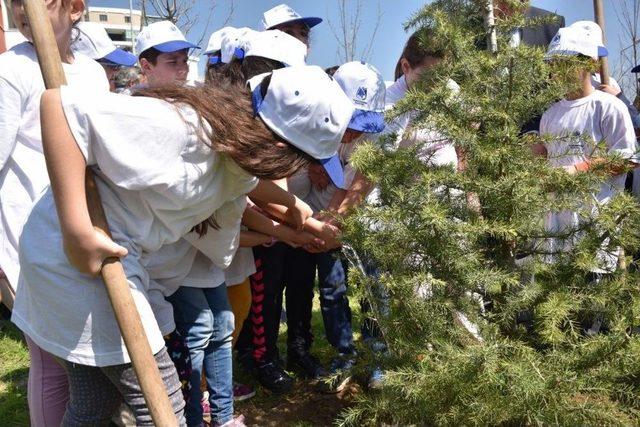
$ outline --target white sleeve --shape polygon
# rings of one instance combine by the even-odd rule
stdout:
[[[214,217],[219,228],[209,227],[206,234],[199,236],[196,232],[191,232],[184,236],[184,239],[191,243],[195,247],[218,267],[224,269],[229,267],[239,246],[239,241],[241,226],[242,215],[246,207],[247,202],[247,198],[243,196],[225,204],[217,210]]]
[[[611,105],[611,108],[605,109],[601,120],[602,134],[605,139],[608,149],[608,154],[618,154],[636,163],[640,162],[634,128],[626,107],[622,102],[616,99],[616,103]]]
[[[14,149],[17,142],[16,140],[19,127],[22,108],[21,94],[17,87],[3,77],[0,77],[0,170],[2,170]]]
[[[86,160],[88,165],[97,165],[103,174],[118,186],[132,190],[144,189],[156,185],[170,184],[177,181],[184,161],[182,157],[185,147],[193,137],[193,133],[176,107],[162,100],[108,93],[86,95],[76,89],[65,86],[61,88],[62,103],[66,118],[75,139]]]

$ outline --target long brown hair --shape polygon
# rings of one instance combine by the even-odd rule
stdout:
[[[172,86],[157,88],[148,88],[137,91],[136,95],[159,98],[175,105],[187,105],[194,109],[202,122],[206,122],[209,126],[201,126],[203,134],[202,140],[215,151],[228,156],[248,173],[261,179],[274,180],[290,176],[310,162],[310,156],[293,146],[271,131],[259,117],[254,116],[250,95],[247,89],[238,86],[213,84],[195,88],[180,86]]]

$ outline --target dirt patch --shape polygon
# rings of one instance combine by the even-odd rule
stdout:
[[[263,389],[258,390],[260,397],[236,404],[236,412],[245,415],[247,425],[256,426],[298,426],[302,425],[319,426],[330,426],[335,425],[335,421],[341,411],[349,406],[356,394],[360,392],[358,384],[350,384],[342,392],[334,394],[326,394],[316,391],[313,387],[302,381],[297,381],[293,391],[285,395],[274,395]]]

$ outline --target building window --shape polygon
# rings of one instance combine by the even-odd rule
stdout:
[[[131,24],[131,17],[129,16],[124,16],[124,19],[125,23],[129,24],[130,22]]]
[[[99,21],[102,22],[107,22],[108,20],[108,16],[105,14],[100,14],[99,17]]]

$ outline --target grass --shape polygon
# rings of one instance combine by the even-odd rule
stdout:
[[[258,387],[256,398],[236,404],[236,412],[244,414],[247,418],[249,425],[276,426],[314,426],[331,425],[341,410],[349,404],[351,393],[339,395],[318,393],[301,380],[297,380],[294,391],[286,396],[274,395]],[[29,426],[26,388],[29,363],[28,350],[19,330],[8,320],[0,320],[0,427]],[[315,339],[312,350],[326,365],[335,354],[335,350],[328,344],[324,336],[324,328],[317,295],[313,305],[312,328]],[[281,354],[286,355],[286,324],[281,324],[279,343]],[[358,336],[357,331],[359,309],[358,304],[351,301],[352,310],[354,315],[354,335]]]
[[[27,346],[17,328],[9,320],[0,320],[0,426],[29,426],[29,421],[26,390],[29,362]]]

